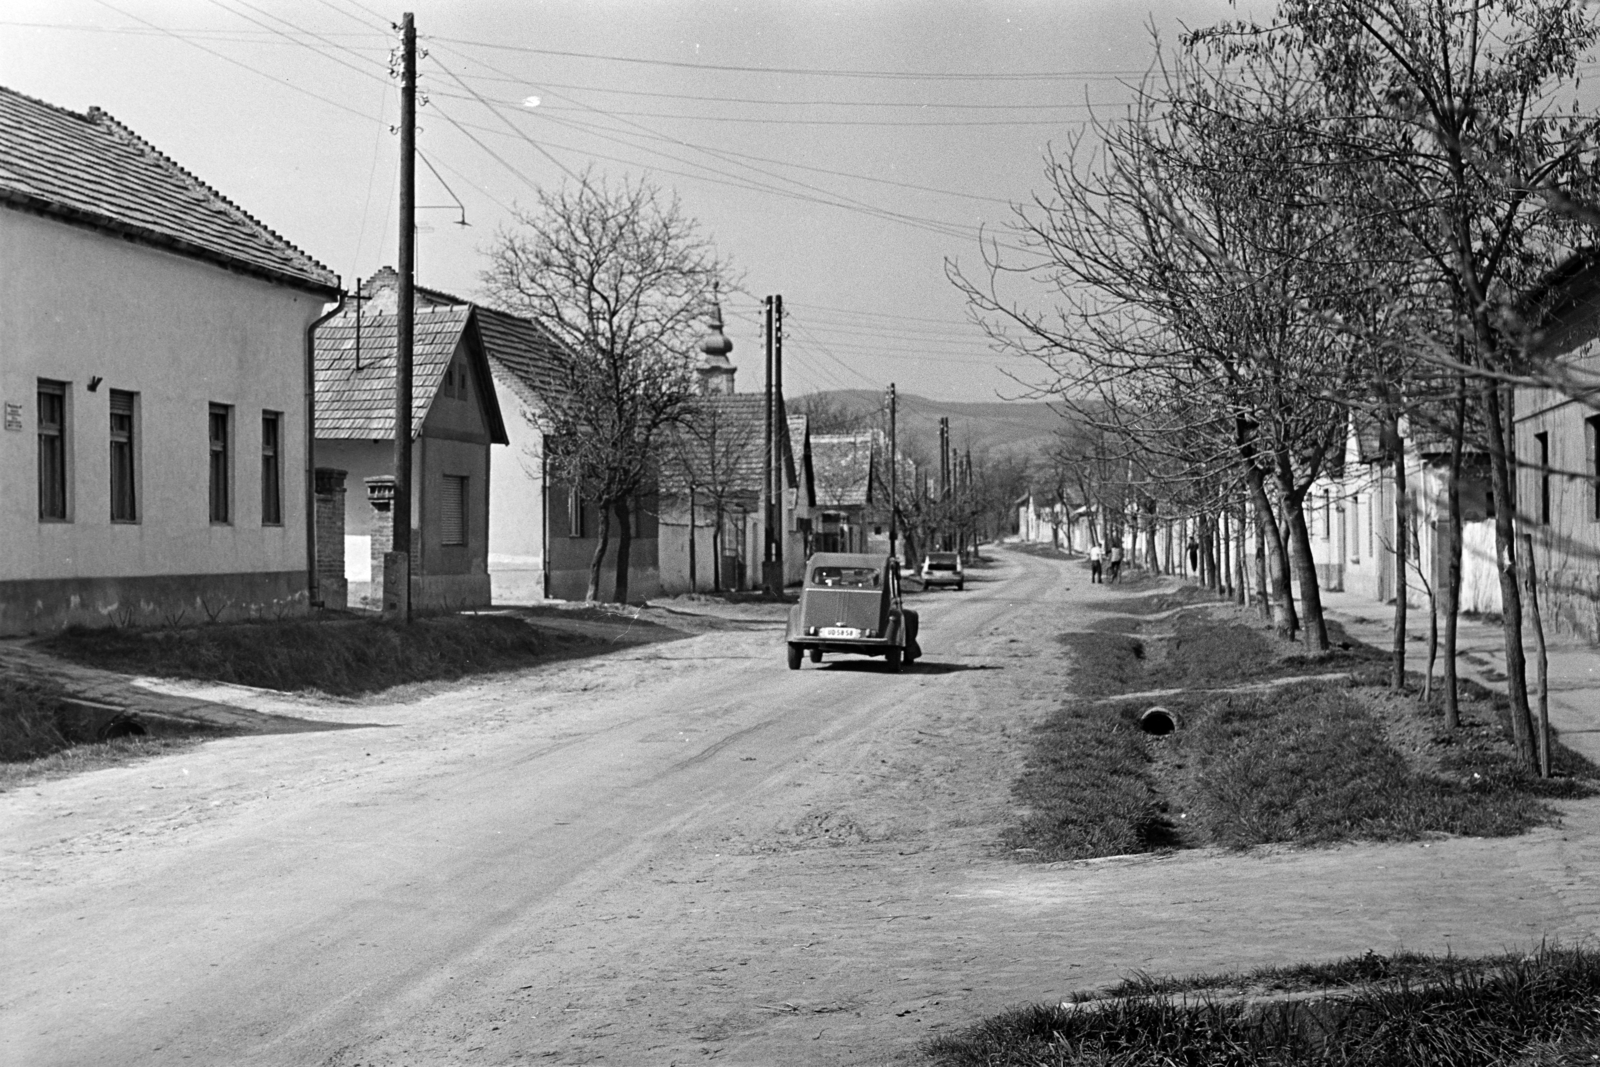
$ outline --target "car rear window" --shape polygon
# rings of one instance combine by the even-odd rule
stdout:
[[[818,567],[812,573],[811,584],[815,586],[867,589],[881,588],[882,574],[879,568]]]
[[[955,562],[937,561],[931,561],[928,566],[930,570],[949,571],[954,571],[956,567]]]

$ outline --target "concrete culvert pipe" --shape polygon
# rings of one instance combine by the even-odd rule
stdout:
[[[1161,736],[1173,733],[1180,723],[1177,714],[1161,706],[1153,706],[1140,714],[1138,721],[1141,730],[1147,734]]]

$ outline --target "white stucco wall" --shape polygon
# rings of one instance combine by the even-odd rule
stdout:
[[[15,210],[0,207],[0,400],[21,406],[21,428],[0,432],[0,580],[282,572],[306,569],[304,330],[325,308],[321,298],[194,260]],[[38,517],[37,382],[41,377],[67,383],[70,521],[45,523]],[[109,397],[113,388],[137,393],[138,523],[112,524],[109,518]],[[213,525],[208,510],[208,416],[210,403],[232,405],[232,522]],[[263,526],[261,503],[261,422],[263,410],[281,411],[282,524]]]
[[[543,599],[546,525],[543,465],[543,435],[528,404],[500,380],[496,372],[495,390],[510,446],[497,451],[490,473],[490,498],[488,562],[495,603],[524,603]]]

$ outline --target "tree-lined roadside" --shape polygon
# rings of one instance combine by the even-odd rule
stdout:
[[[985,244],[981,270],[947,270],[1002,348],[1041,364],[1053,380],[1040,390],[1073,414],[1053,466],[1078,472],[1075,506],[1108,513],[1152,555],[1155,525],[1181,521],[1197,535],[1195,564],[1206,582],[1252,598],[1283,633],[1329,648],[1306,509],[1308,491],[1343,467],[1349,440],[1389,472],[1394,629],[1389,686],[1406,687],[1408,586],[1423,585],[1431,615],[1443,614],[1446,722],[1456,725],[1454,621],[1460,606],[1463,464],[1479,456],[1488,477],[1512,729],[1520,760],[1542,771],[1541,735],[1532,718],[1522,640],[1528,560],[1520,537],[1541,520],[1518,500],[1513,404],[1517,386],[1542,386],[1579,401],[1593,398],[1543,343],[1565,296],[1552,280],[1593,241],[1600,116],[1568,98],[1600,33],[1594,10],[1560,1],[1285,0],[1268,16],[1194,29],[1173,48],[1152,47],[1153,67],[1127,114],[1101,120],[1047,152],[1043,186],[1030,204],[1016,206],[1007,241]],[[1406,454],[1423,434],[1450,443],[1439,567],[1413,559],[1420,505],[1408,480]]]

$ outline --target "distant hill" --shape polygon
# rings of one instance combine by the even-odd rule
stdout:
[[[1007,452],[1030,456],[1050,448],[1056,431],[1063,424],[1063,416],[1046,403],[996,401],[968,403],[933,400],[912,394],[900,393],[898,399],[898,430],[903,451],[920,450],[930,454],[937,448],[939,418],[949,417],[953,444],[962,451],[970,446],[975,454]],[[825,407],[833,407],[860,418],[872,418],[882,409],[883,394],[866,390],[836,390],[787,398],[791,412],[814,400]]]

